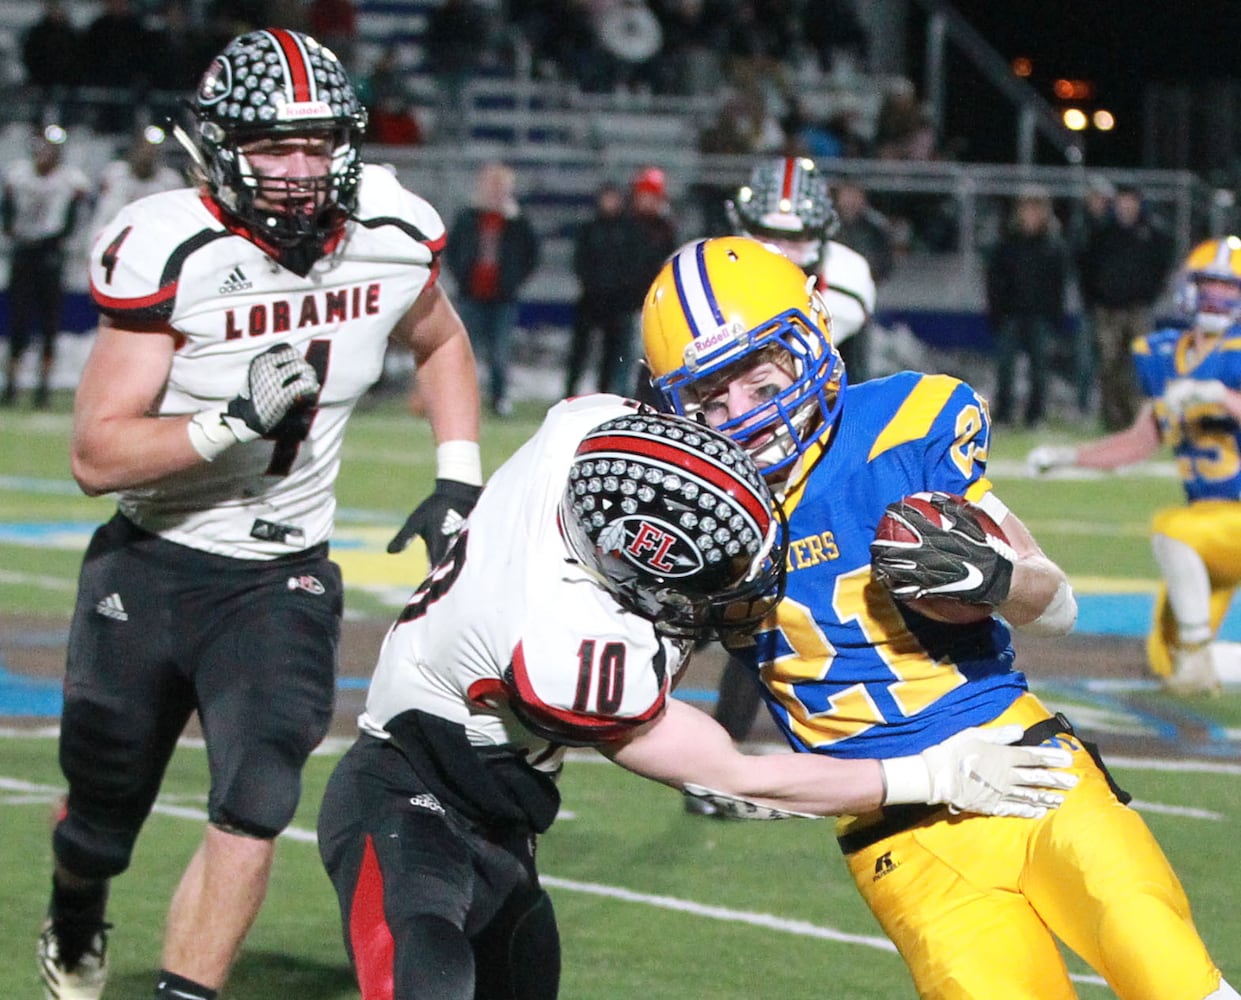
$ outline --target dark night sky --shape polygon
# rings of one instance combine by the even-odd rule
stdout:
[[[1241,0],[1129,0],[953,0],[958,10],[1006,59],[1025,54],[1034,60],[1035,74],[1031,81],[1050,100],[1050,82],[1058,77],[1092,80],[1098,89],[1095,105],[1107,107],[1117,115],[1118,130],[1109,136],[1087,134],[1088,160],[1115,165],[1140,165],[1143,96],[1148,82],[1241,78]],[[955,108],[948,109],[947,134],[967,136],[967,158],[990,159],[1011,157],[1012,139],[977,125],[1003,110],[992,98],[982,97],[971,106],[970,88],[960,89],[960,82],[971,82],[970,72],[953,59],[950,63]]]

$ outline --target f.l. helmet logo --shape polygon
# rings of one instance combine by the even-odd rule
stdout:
[[[621,556],[646,572],[664,577],[688,577],[700,571],[704,564],[702,556],[692,539],[675,526],[666,522],[650,520],[639,513],[619,520],[601,530],[597,543],[601,550]]]
[[[676,537],[648,522],[642,522],[626,550],[634,561],[643,562],[652,569],[662,574],[670,573],[675,567],[668,557],[669,551],[676,542]]]

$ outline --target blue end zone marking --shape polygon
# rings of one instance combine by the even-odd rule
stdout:
[[[1154,609],[1155,595],[1148,593],[1080,593],[1076,594],[1079,612],[1075,633],[1081,634],[1133,636],[1145,636],[1150,628]],[[1235,601],[1222,622],[1218,638],[1225,641],[1241,642],[1241,601]]]
[[[10,673],[0,665],[0,715],[39,717],[59,717],[64,706],[61,681],[26,677]]]

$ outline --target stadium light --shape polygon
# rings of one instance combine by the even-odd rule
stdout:
[[[1028,78],[1032,76],[1033,72],[1033,63],[1030,58],[1023,56],[1019,56],[1012,59],[1011,68],[1015,76],[1022,78]]]
[[[1080,109],[1071,107],[1065,109],[1062,113],[1062,120],[1066,128],[1072,131],[1082,131],[1087,128],[1089,121],[1085,113]]]
[[[1116,123],[1113,114],[1109,111],[1105,109],[1098,109],[1093,113],[1092,122],[1094,128],[1100,131],[1110,131],[1114,128]]]

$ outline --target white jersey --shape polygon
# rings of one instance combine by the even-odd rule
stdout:
[[[358,400],[381,375],[389,334],[434,277],[444,241],[444,224],[429,203],[401,187],[390,171],[370,165],[364,169],[356,214],[305,278],[286,269],[228,223],[216,205],[195,189],[181,189],[151,196],[126,206],[95,240],[90,259],[91,290],[97,306],[123,329],[173,329],[179,341],[157,413],[172,417],[226,404],[245,386],[251,359],[278,343],[292,344],[317,369],[322,387],[309,431],[232,446],[212,461],[169,476],[148,487],[121,492],[120,510],[138,525],[179,544],[238,558],[273,558],[327,541],[333,527],[336,479],[345,424]]]
[[[839,344],[859,331],[872,316],[876,305],[876,288],[868,262],[862,255],[843,244],[829,240],[820,270],[818,289],[830,312],[833,344]]]
[[[632,404],[612,395],[592,395],[564,402],[552,408],[540,430],[490,478],[451,558],[425,581],[385,638],[359,724],[365,732],[387,739],[386,723],[413,708],[461,724],[474,746],[512,746],[541,767],[557,763],[559,743],[595,743],[614,738],[659,714],[689,647],[658,636],[650,622],[626,611],[571,558],[558,524],[558,509],[576,448],[590,428],[632,410]]]
[[[44,175],[38,174],[31,161],[19,161],[11,166],[6,173],[4,182],[10,197],[13,211],[12,238],[16,244],[32,243],[62,234],[65,230],[73,201],[89,193],[91,185],[85,174],[76,167],[60,164]]]
[[[110,222],[117,213],[129,203],[154,194],[182,187],[184,182],[180,174],[175,170],[165,165],[157,165],[149,177],[141,178],[135,175],[128,161],[118,160],[109,163],[104,169],[90,229],[92,239]]]

